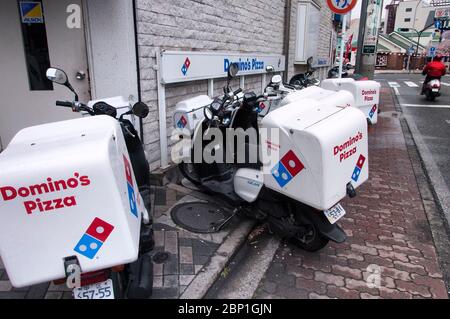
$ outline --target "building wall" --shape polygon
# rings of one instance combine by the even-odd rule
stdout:
[[[430,12],[435,10],[435,8],[428,6],[424,3],[420,1],[407,1],[403,2],[400,2],[397,8],[396,15],[395,23],[395,27],[394,31],[396,31],[400,28],[414,28],[419,31],[423,29],[427,25],[425,25]],[[411,12],[406,12],[406,8],[411,8]],[[405,19],[410,19],[410,21],[406,23]]]
[[[156,54],[160,49],[194,51],[227,51],[244,53],[283,54],[285,10],[286,0],[250,0],[246,1],[236,0],[136,0],[137,23],[142,100],[150,105],[151,111],[144,123],[144,138],[146,150],[153,170],[159,167],[160,154],[159,141],[160,143],[159,128],[156,71]],[[173,125],[172,116],[177,102],[201,94],[207,94],[207,81],[197,81],[166,86],[167,119],[168,134],[170,135]],[[293,0],[291,13],[290,56],[288,68],[288,76],[304,71],[304,65],[294,66],[293,62],[295,51],[296,0]],[[331,14],[324,0],[317,0],[322,9],[322,20],[318,34],[329,34],[332,27]],[[254,90],[261,93],[261,75],[245,77],[245,90]],[[318,50],[322,53],[329,51],[329,36],[321,37]],[[224,81],[214,80],[215,95],[220,94]],[[326,73],[326,69],[319,72],[322,78]],[[237,81],[232,87],[238,87]]]
[[[297,6],[299,2],[314,2],[320,9],[320,13],[321,13],[319,30],[317,30],[317,35],[319,40],[318,47],[318,56],[328,56],[330,48],[330,32],[334,28],[332,20],[332,12],[328,7],[325,0],[292,0],[290,35],[289,56],[289,61],[287,69],[289,77],[295,74],[305,72],[306,68],[306,64],[295,64],[295,49],[297,21]],[[325,79],[329,68],[330,67],[322,67],[317,70],[315,76],[321,79]]]

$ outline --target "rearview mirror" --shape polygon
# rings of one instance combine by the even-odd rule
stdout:
[[[266,68],[266,72],[271,73],[275,71],[275,69],[272,65],[268,65]]]
[[[46,75],[47,79],[55,83],[62,85],[67,85],[68,81],[68,79],[67,75],[63,70],[55,68],[48,68],[46,72]]]
[[[282,78],[281,75],[274,75],[271,80],[272,83],[278,85],[282,82]]]
[[[74,93],[75,97],[75,101],[78,101],[79,98],[78,95],[70,83],[67,75],[63,70],[56,68],[48,68],[46,72],[46,75],[47,79],[55,83],[66,86],[66,87]]]
[[[239,67],[237,63],[232,63],[229,65],[228,72],[228,76],[229,80],[230,78],[234,78],[237,74],[239,70]]]
[[[132,108],[132,113],[136,116],[140,118],[144,118],[148,116],[149,112],[149,108],[145,103],[141,102],[138,102],[134,104]]]

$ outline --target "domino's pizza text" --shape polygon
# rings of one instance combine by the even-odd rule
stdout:
[[[6,202],[21,198],[27,199],[23,202],[25,210],[28,215],[38,212],[46,212],[68,207],[76,206],[77,204],[75,195],[56,198],[49,200],[43,200],[39,198],[36,198],[36,196],[68,190],[89,186],[92,183],[87,175],[80,175],[79,173],[75,172],[72,177],[66,179],[54,180],[51,177],[47,178],[45,182],[38,184],[27,186],[13,187],[15,186],[8,186],[0,187],[0,194],[2,199]]]
[[[344,143],[340,145],[335,146],[333,152],[336,157],[339,153],[339,158],[340,162],[341,162],[346,159],[347,159],[356,153],[357,149],[356,145],[358,141],[362,140],[363,136],[362,132],[358,132],[355,136],[351,137]]]

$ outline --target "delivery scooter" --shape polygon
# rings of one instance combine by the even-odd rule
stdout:
[[[117,118],[117,108],[107,103],[115,99],[104,99],[95,103],[92,107],[80,102],[64,71],[50,67],[47,71],[47,78],[55,83],[65,86],[75,94],[74,101],[57,101],[56,105],[89,115],[82,118],[26,128],[19,132],[0,156],[0,253],[13,286],[20,287],[51,281],[60,284],[65,283],[71,288],[75,299],[145,298],[151,297],[153,284],[153,266],[151,254],[154,244],[152,225],[149,177],[149,167],[139,136],[130,120],[126,116],[146,117],[149,112],[148,106],[139,102]]]
[[[368,179],[368,162],[367,127],[364,114],[356,108],[350,107],[354,102],[352,95],[347,92],[331,92],[329,96],[319,101],[309,98],[300,99],[266,114],[259,123],[257,119],[260,103],[266,101],[267,94],[258,96],[252,92],[241,94],[241,88],[233,92],[229,86],[230,80],[238,73],[238,66],[231,64],[228,73],[228,83],[224,90],[224,94],[203,107],[204,119],[195,126],[191,145],[185,149],[186,142],[190,137],[190,131],[185,129],[186,135],[173,149],[174,154],[182,154],[179,167],[183,175],[203,190],[224,198],[235,206],[234,214],[242,214],[268,223],[272,231],[307,251],[316,251],[325,247],[330,240],[339,243],[345,242],[346,233],[335,223],[345,215],[345,210],[339,203],[345,196],[356,197],[356,189]],[[237,143],[229,140],[221,140],[218,136],[229,136],[230,131],[247,131],[249,136]],[[212,154],[214,161],[202,157],[199,162],[197,154]],[[230,218],[215,228],[220,229]],[[256,161],[251,155],[256,149]],[[244,153],[244,161],[239,159]],[[251,136],[252,132],[256,132],[256,136]]]
[[[428,101],[435,101],[436,97],[438,97],[442,94],[440,93],[441,87],[441,83],[439,79],[433,79],[426,83],[424,89],[424,93],[423,93]]]

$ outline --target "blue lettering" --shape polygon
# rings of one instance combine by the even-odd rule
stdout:
[[[230,66],[230,61],[228,59],[224,59],[224,72],[228,72],[229,64]]]

